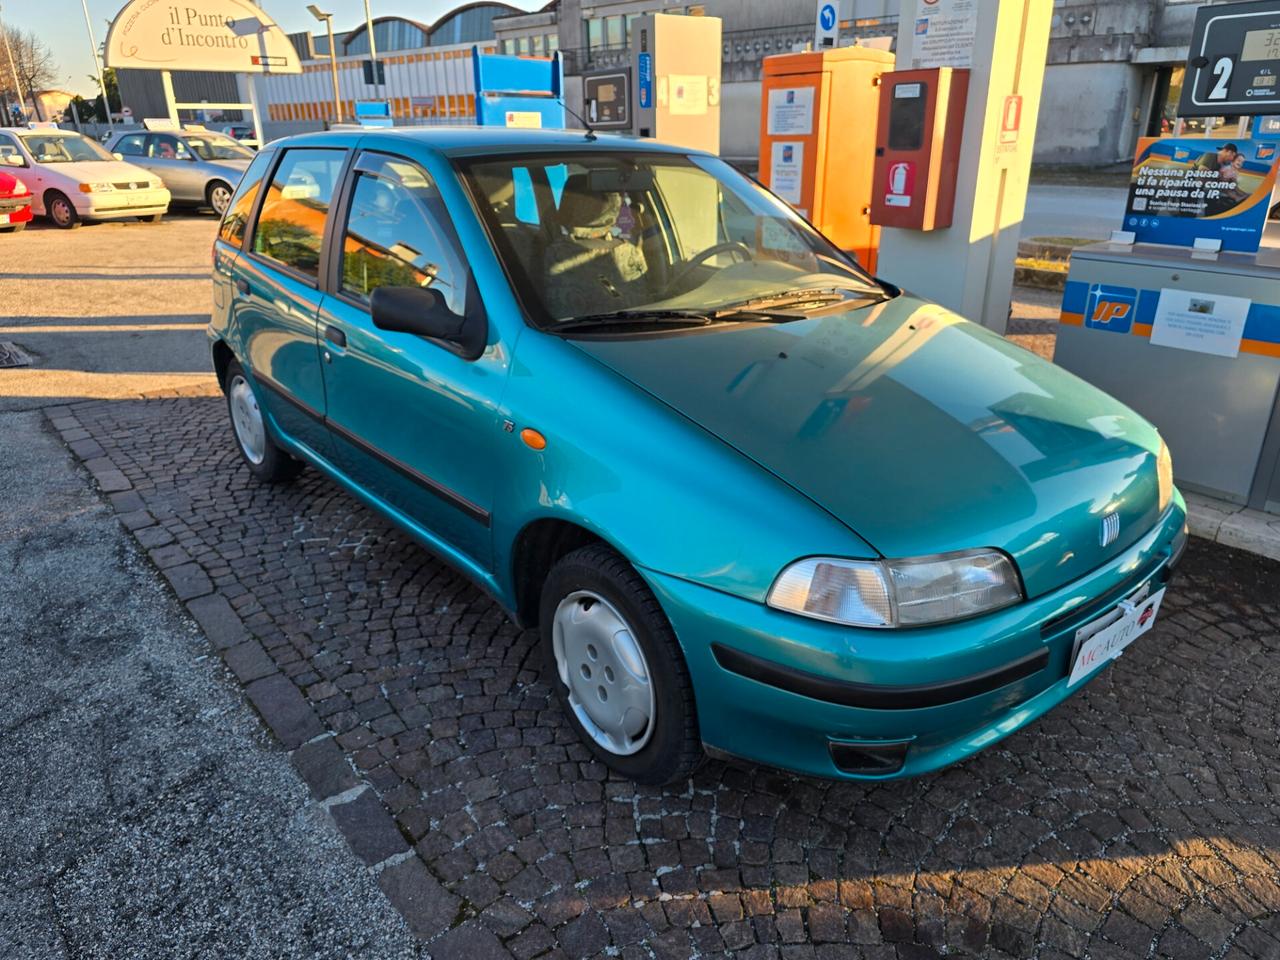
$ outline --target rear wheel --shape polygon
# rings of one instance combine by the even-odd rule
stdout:
[[[608,546],[594,543],[566,555],[551,570],[542,592],[540,616],[544,660],[549,679],[577,734],[596,758],[621,775],[645,784],[663,784],[688,778],[703,759],[691,681],[676,636],[654,595],[632,566]]]
[[[66,196],[58,191],[50,191],[45,197],[45,210],[50,220],[58,227],[62,229],[72,229],[80,226],[80,218],[74,206]]]
[[[223,181],[218,180],[210,182],[206,191],[206,199],[208,204],[220,217],[224,215],[229,206],[234,191],[230,185]]]
[[[272,483],[290,480],[300,472],[302,464],[279,448],[272,437],[252,386],[239,362],[233,359],[229,363],[225,376],[226,399],[237,447],[246,465],[256,478],[263,482]]]

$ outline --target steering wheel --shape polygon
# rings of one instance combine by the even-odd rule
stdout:
[[[705,249],[690,259],[669,282],[668,289],[678,288],[688,277],[694,269],[713,256],[723,253],[733,253],[739,255],[743,262],[753,259],[753,250],[745,244],[739,241],[725,241],[714,245]]]

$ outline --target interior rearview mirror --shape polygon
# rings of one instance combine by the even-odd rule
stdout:
[[[370,298],[370,311],[374,325],[379,329],[413,334],[438,340],[455,345],[461,355],[468,359],[477,359],[484,350],[486,333],[483,322],[453,312],[439,291],[426,287],[380,286],[373,291]]]

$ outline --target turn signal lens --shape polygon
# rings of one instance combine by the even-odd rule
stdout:
[[[885,561],[862,561],[833,558],[810,558],[793,563],[782,572],[769,592],[767,603],[774,608],[817,619],[854,626],[878,628],[922,625],[964,619],[1001,608],[1022,600],[1022,590],[1011,559],[999,551],[987,550],[966,553]]]
[[[1162,514],[1171,502],[1173,493],[1173,471],[1171,455],[1169,449],[1162,439],[1157,458],[1158,504],[1158,511]]]
[[[525,428],[520,431],[520,436],[523,442],[529,447],[534,450],[543,450],[547,445],[546,437],[539,432],[531,428]]]

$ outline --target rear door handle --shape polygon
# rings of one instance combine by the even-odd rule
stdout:
[[[250,290],[249,282],[242,278],[237,278],[235,281],[235,287],[239,294],[248,295]]]
[[[331,325],[327,325],[324,332],[324,338],[338,347],[345,348],[347,344],[347,339],[345,333],[341,330]]]

